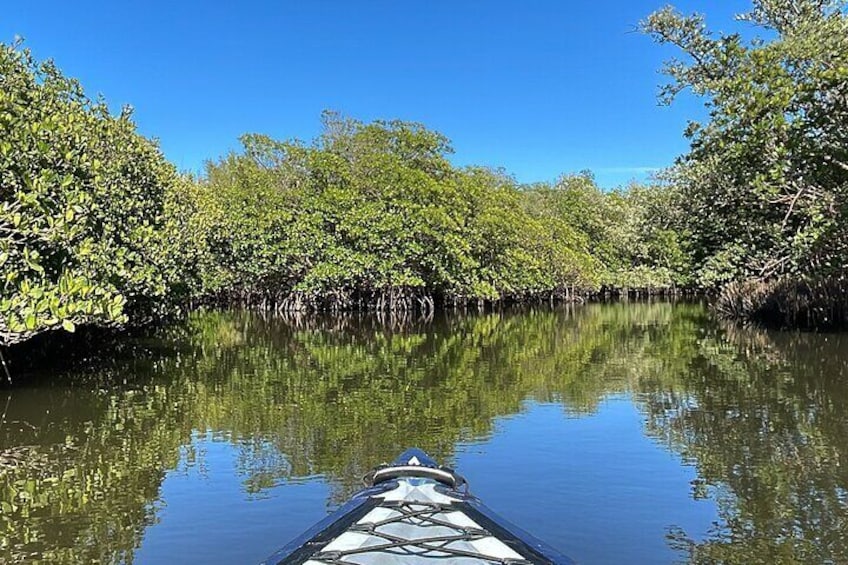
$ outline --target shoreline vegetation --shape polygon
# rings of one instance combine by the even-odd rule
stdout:
[[[13,346],[50,330],[74,331],[77,326],[126,327],[158,321],[205,302],[282,311],[431,311],[442,306],[483,306],[495,303],[573,301],[589,296],[717,293],[716,313],[740,321],[810,329],[848,326],[845,295],[848,254],[848,21],[844,2],[758,0],[742,19],[767,34],[768,41],[710,33],[700,15],[684,16],[667,7],[651,15],[640,25],[657,43],[677,46],[686,57],[665,66],[671,81],[661,92],[664,103],[685,89],[702,97],[710,108],[709,120],[686,129],[692,148],[654,182],[603,191],[588,171],[563,175],[554,182],[523,185],[501,169],[453,166],[449,139],[423,125],[399,120],[364,122],[325,111],[322,134],[310,141],[278,140],[254,133],[241,137],[242,149],[209,161],[200,177],[179,173],[154,142],[138,134],[129,108],[114,116],[102,100],[89,100],[78,81],[65,77],[52,62],[37,62],[20,43],[0,46],[0,346]]]

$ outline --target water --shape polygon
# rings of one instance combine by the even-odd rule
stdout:
[[[473,491],[495,511],[583,563],[848,563],[848,340],[842,335],[779,334],[723,328],[712,322],[701,304],[611,304],[607,305],[439,318],[430,322],[377,321],[367,318],[273,320],[245,312],[194,314],[187,323],[132,340],[95,359],[74,360],[70,369],[26,375],[13,389],[0,391],[0,408],[5,406],[0,436],[0,561],[11,563],[249,563],[259,561],[346,500],[366,471],[412,445],[421,447],[467,476]]]

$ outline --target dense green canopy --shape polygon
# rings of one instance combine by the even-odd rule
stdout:
[[[669,7],[654,13],[642,25],[659,42],[678,46],[687,57],[687,61],[673,60],[665,67],[672,80],[663,92],[667,102],[685,88],[706,99],[710,119],[705,123],[691,123],[686,133],[693,145],[671,173],[674,184],[685,196],[698,279],[707,286],[740,278],[811,277],[844,277],[848,252],[848,58],[848,17],[843,0],[755,0],[752,11],[738,18],[760,29],[767,39],[746,40],[741,34],[711,34],[700,15],[684,17]]]
[[[662,225],[651,223],[652,206],[665,206],[665,193],[658,188],[636,188],[608,193],[599,189],[590,174],[568,175],[551,185],[523,187],[502,171],[451,165],[448,138],[419,124],[399,121],[358,122],[327,111],[322,134],[312,142],[280,141],[256,134],[242,136],[242,150],[210,162],[201,180],[178,175],[153,142],[139,136],[127,110],[113,117],[104,102],[88,100],[77,82],[63,77],[52,63],[39,64],[20,46],[1,46],[0,51],[0,178],[0,265],[4,266],[0,302],[0,344],[17,343],[51,328],[138,323],[172,313],[181,305],[209,299],[252,303],[283,310],[327,309],[433,310],[436,304],[574,297],[603,285],[666,288],[685,282],[685,260],[672,213]]]
[[[125,323],[129,314],[140,320],[167,312],[167,304],[186,283],[182,268],[184,255],[174,213],[184,187],[172,167],[153,143],[137,134],[128,110],[112,117],[104,102],[86,99],[78,82],[64,78],[52,63],[37,64],[27,51],[0,44],[0,268],[0,345],[23,340],[43,330],[60,327],[73,331],[75,325]]]
[[[506,174],[481,168],[457,169],[446,158],[451,149],[445,137],[418,124],[395,121],[364,123],[327,113],[323,134],[310,144],[275,141],[260,135],[243,136],[244,150],[208,164],[206,178],[200,185],[201,215],[209,221],[205,243],[212,268],[205,273],[204,289],[211,294],[238,295],[255,300],[275,300],[285,308],[316,304],[345,309],[364,302],[408,309],[429,298],[448,300],[488,300],[556,292],[575,286],[582,289],[594,285],[600,265],[588,248],[591,238],[549,207],[530,206],[528,197]]]
[[[523,186],[501,170],[452,165],[450,140],[420,124],[394,120],[365,123],[327,111],[322,133],[311,142],[274,140],[259,133],[242,136],[242,149],[210,162],[200,180],[178,175],[154,144],[137,133],[128,111],[112,116],[104,102],[88,100],[77,82],[63,77],[52,63],[39,64],[20,46],[0,46],[0,346],[16,343],[49,329],[145,322],[202,300],[248,303],[274,309],[366,309],[431,312],[439,303],[460,305],[505,300],[571,299],[601,290],[697,288],[742,293],[747,301],[725,300],[727,313],[789,308],[772,297],[788,288],[793,308],[828,312],[806,320],[848,320],[848,307],[830,308],[847,289],[848,243],[848,21],[844,2],[821,0],[755,0],[753,10],[740,18],[764,30],[767,40],[709,33],[700,15],[685,17],[668,7],[648,17],[642,27],[658,41],[678,46],[689,58],[666,65],[672,81],[663,92],[668,101],[686,87],[705,99],[711,112],[706,123],[689,125],[690,149],[657,185],[601,190],[590,173],[568,174],[551,183]],[[727,284],[746,280],[783,283],[755,291]],[[794,325],[801,315],[781,318]]]

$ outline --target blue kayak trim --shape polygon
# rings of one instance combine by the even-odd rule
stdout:
[[[454,481],[443,480],[436,490],[457,499],[457,508],[488,531],[496,538],[516,552],[524,556],[535,565],[575,565],[574,561],[560,552],[499,516],[468,492],[458,488],[466,482],[450,469],[440,466],[428,455],[420,449],[412,448],[400,455],[392,464],[379,467],[364,477],[367,484],[371,485],[357,493],[345,504],[263,561],[261,565],[301,565],[379,505],[380,500],[373,497],[398,487],[398,479],[392,472],[396,467],[404,470],[399,476],[409,477],[407,463],[415,457],[424,477],[440,479],[447,474],[453,475]],[[371,483],[375,478],[379,479],[381,470],[389,471],[389,477],[375,484]],[[429,471],[438,470],[438,474]]]
[[[320,550],[351,525],[355,523],[375,507],[376,503],[370,500],[370,494],[377,494],[378,488],[370,492],[362,491],[354,498],[285,546],[264,560],[260,565],[276,565],[284,563],[294,564],[303,563]]]

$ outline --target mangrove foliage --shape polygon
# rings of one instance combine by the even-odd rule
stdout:
[[[702,15],[684,16],[669,8],[654,13],[642,25],[659,43],[677,46],[687,58],[670,61],[665,69],[671,80],[662,93],[668,103],[684,88],[705,99],[710,114],[704,123],[691,122],[686,132],[692,147],[670,172],[671,184],[685,196],[694,277],[701,285],[715,289],[740,280],[750,284],[724,286],[721,310],[733,315],[790,326],[844,325],[848,320],[846,265],[848,254],[848,28],[845,1],[838,0],[755,0],[753,10],[737,18],[755,30],[756,34],[719,34],[709,31]]]
[[[50,329],[137,324],[162,317],[201,301],[246,304],[285,311],[366,309],[431,312],[439,304],[462,305],[501,301],[574,299],[604,287],[626,286],[667,290],[686,282],[686,257],[673,214],[662,213],[662,224],[652,220],[656,207],[666,210],[666,192],[653,187],[634,187],[606,193],[588,173],[565,175],[550,185],[523,186],[503,171],[479,167],[457,167],[450,162],[451,146],[446,137],[419,124],[394,120],[365,123],[327,111],[321,136],[311,141],[277,140],[256,133],[242,136],[242,149],[208,163],[201,179],[178,174],[154,142],[138,134],[129,109],[113,116],[104,101],[87,99],[78,82],[64,77],[52,62],[37,63],[26,49],[16,45],[0,48],[1,203],[0,208],[0,259],[3,292],[0,301],[0,344],[15,344]]]
[[[62,75],[53,62],[39,63],[19,43],[0,48],[0,345],[15,344],[50,329],[144,323],[203,301],[245,304],[279,311],[362,310],[433,312],[434,308],[505,301],[574,300],[590,295],[692,290],[721,291],[719,311],[734,317],[789,326],[840,325],[848,321],[846,266],[848,251],[848,24],[844,2],[835,0],[754,0],[752,11],[739,17],[754,33],[715,34],[700,15],[685,16],[667,7],[646,18],[641,27],[658,42],[677,46],[685,55],[665,67],[671,81],[661,93],[667,103],[686,88],[704,99],[710,112],[705,121],[687,127],[692,149],[655,183],[602,191],[589,172],[565,174],[553,182],[523,186],[503,170],[453,164],[449,138],[421,124],[396,120],[360,121],[326,111],[321,133],[310,142],[248,133],[241,138],[241,149],[209,161],[199,178],[177,173],[154,142],[139,135],[127,109],[114,116],[103,100],[89,100],[79,83]]]

